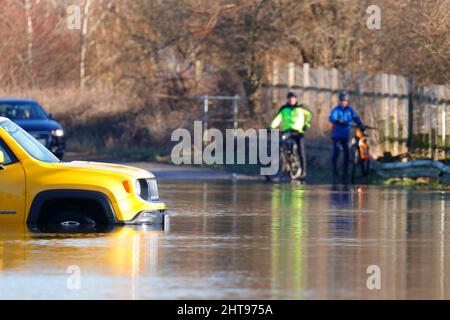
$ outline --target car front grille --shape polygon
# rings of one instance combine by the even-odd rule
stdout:
[[[139,179],[138,181],[140,185],[140,189],[141,189],[139,196],[143,199],[147,201],[159,201],[159,195],[158,190],[157,183],[155,179]]]

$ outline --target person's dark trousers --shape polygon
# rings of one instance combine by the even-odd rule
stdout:
[[[293,135],[293,137],[298,147],[297,150],[298,150],[299,158],[301,162],[302,168],[302,178],[306,177],[307,170],[307,166],[306,155],[304,145],[304,134],[298,133],[297,133]]]
[[[345,138],[333,138],[333,152],[332,161],[333,169],[333,173],[336,177],[338,174],[338,161],[340,152],[340,148],[341,146],[344,154],[343,169],[343,175],[344,177],[348,176],[349,154],[350,154],[349,145],[349,139]]]

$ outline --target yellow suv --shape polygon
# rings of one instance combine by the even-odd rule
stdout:
[[[10,120],[0,117],[0,224],[54,224],[68,226],[114,224],[165,224],[166,206],[159,198],[155,176],[144,170],[118,165],[88,162],[77,162],[63,163],[33,137]]]

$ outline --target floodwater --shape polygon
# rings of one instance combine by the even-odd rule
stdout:
[[[5,299],[280,299],[450,299],[450,257],[449,231],[450,193],[437,191],[412,191],[379,187],[307,186],[299,184],[289,184],[198,182],[176,182],[160,181],[160,195],[167,203],[171,212],[169,227],[164,230],[141,227],[122,227],[97,233],[83,234],[58,234],[29,229],[21,226],[0,227],[0,298]],[[380,272],[367,274],[369,266],[378,266]]]

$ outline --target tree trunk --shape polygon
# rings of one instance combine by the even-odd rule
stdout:
[[[89,12],[92,1],[90,0],[86,0],[84,4],[81,35],[80,44],[80,88],[83,89],[86,83],[86,61],[87,43]]]
[[[33,24],[31,14],[31,7],[30,0],[24,0],[24,6],[27,23],[27,58],[28,70],[29,74],[31,74],[33,66]],[[31,84],[33,81],[33,77],[31,77]]]
[[[255,115],[255,103],[253,95],[248,96],[247,94],[247,105],[250,115],[253,116]]]

